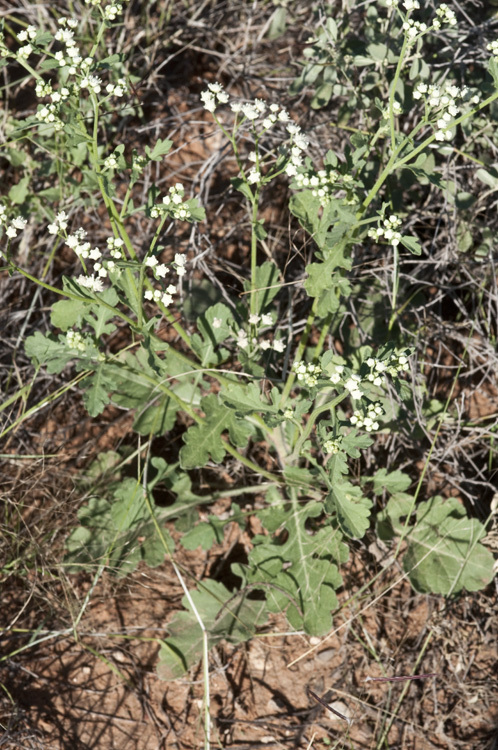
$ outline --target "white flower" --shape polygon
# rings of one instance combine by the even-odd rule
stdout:
[[[17,54],[18,59],[26,59],[32,54],[33,50],[33,48],[31,44],[27,44],[22,47],[18,49]]]
[[[247,181],[251,184],[256,184],[260,182],[261,182],[261,174],[256,168],[252,168],[247,175]]]
[[[164,278],[167,273],[169,272],[169,268],[164,264],[160,264],[154,267],[154,274],[156,278]]]
[[[158,259],[154,256],[150,256],[145,259],[145,266],[152,268],[158,265]]]
[[[257,325],[258,324],[260,320],[260,316],[256,314],[251,314],[249,317],[249,323],[253,325]]]
[[[27,220],[20,216],[18,216],[12,220],[12,227],[13,225],[16,229],[23,230],[27,223]]]
[[[214,316],[212,323],[212,325],[214,329],[218,329],[221,327],[222,323],[222,319],[215,317]]]
[[[210,112],[214,112],[219,104],[223,104],[228,102],[229,98],[220,83],[210,83],[206,91],[202,92],[200,96],[202,102],[205,109]]]
[[[237,345],[241,348],[243,349],[248,348],[247,347],[249,343],[248,339],[247,334],[243,329],[239,329],[237,333]]]
[[[102,280],[99,278],[95,278],[95,275],[88,276],[80,275],[76,280],[77,283],[82,286],[89,289],[94,292],[102,292],[104,288]]]
[[[285,344],[283,340],[281,339],[275,339],[273,343],[273,347],[274,351],[281,353],[284,352],[285,348]]]
[[[242,105],[241,109],[246,118],[252,121],[256,120],[260,116],[260,112],[253,103],[247,103]]]
[[[269,325],[269,326],[273,325],[273,318],[271,313],[266,313],[261,316],[261,321],[262,325]]]

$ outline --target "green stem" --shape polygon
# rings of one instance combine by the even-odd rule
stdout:
[[[89,297],[79,296],[68,291],[62,290],[52,286],[51,285],[36,278],[23,269],[12,263],[10,264],[10,268],[36,284],[60,296],[82,302],[89,303],[95,303],[111,311],[117,316],[127,323],[130,327],[135,328],[137,323],[119,310],[97,297]]]
[[[295,461],[299,456],[303,445],[310,435],[312,430],[319,415],[325,411],[329,411],[333,412],[336,407],[350,394],[346,389],[332,401],[321,405],[315,408],[309,417],[308,421],[300,437],[297,442],[291,457],[290,458],[291,462]]]
[[[302,357],[306,347],[309,335],[315,322],[317,303],[318,305],[317,298],[315,298],[312,308],[307,320],[294,356],[294,361],[299,361]],[[287,378],[280,400],[279,407],[281,409],[283,408],[293,386],[296,376],[294,372],[290,371]]]
[[[257,242],[256,227],[258,218],[259,188],[256,188],[252,201],[251,232],[251,264],[250,311],[251,315],[257,314],[257,293],[256,284],[257,262]]]

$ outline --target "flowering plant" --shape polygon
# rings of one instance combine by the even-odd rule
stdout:
[[[34,81],[38,110],[22,124],[12,123],[11,135],[22,143],[28,126],[61,167],[69,154],[79,179],[69,175],[32,203],[52,245],[50,256],[68,251],[78,271],[64,275],[59,286],[33,277],[22,265],[15,240],[28,225],[29,207],[6,199],[0,206],[4,268],[51,294],[51,332],[34,331],[25,340],[25,351],[36,367],[45,366],[50,373],[78,372],[70,384],[81,386],[86,409],[94,419],[110,405],[134,411],[133,431],[148,438],[145,460],[140,450],[140,482],[126,478],[111,487],[107,497],[94,497],[79,511],[81,524],[69,535],[67,563],[75,570],[101,562],[124,575],[142,560],[153,566],[176,556],[171,523],[175,519],[180,545],[209,547],[232,521],[243,528],[247,517],[235,503],[226,517],[200,516],[196,508],[217,498],[199,495],[195,470],[218,466],[229,456],[250,481],[243,492],[264,495],[265,505],[254,510],[265,532],[255,536],[245,564],[232,565],[242,582],[234,603],[229,591],[200,582],[198,593],[207,609],[214,598],[221,607],[211,623],[214,643],[221,632],[236,639],[248,638],[271,612],[284,611],[292,627],[317,635],[330,630],[349,540],[362,538],[371,526],[376,497],[385,491],[391,497],[381,519],[386,538],[406,538],[412,530],[399,519],[417,517],[416,495],[406,495],[411,482],[406,474],[381,469],[357,482],[350,467],[373,442],[375,433],[390,434],[412,394],[411,346],[401,340],[363,341],[348,350],[328,333],[335,316],[345,315],[354,291],[351,281],[354,249],[362,243],[385,244],[393,256],[390,333],[399,317],[397,272],[401,247],[420,255],[418,237],[407,233],[387,187],[405,167],[417,174],[430,148],[449,144],[459,126],[498,98],[495,90],[482,103],[474,90],[414,72],[411,88],[404,86],[407,59],[428,34],[456,23],[448,5],[440,5],[431,24],[413,18],[418,1],[388,2],[383,22],[402,32],[396,54],[376,48],[386,75],[383,99],[375,98],[377,128],[369,135],[357,132],[343,155],[328,151],[318,169],[309,156],[310,138],[282,105],[258,97],[248,100],[230,96],[220,82],[209,82],[199,97],[211,127],[213,120],[236,164],[230,183],[245,207],[250,233],[247,265],[237,298],[223,287],[223,300],[205,304],[192,321],[185,313],[185,291],[197,271],[196,245],[186,240],[180,252],[171,237],[188,227],[194,235],[206,215],[197,197],[173,177],[161,200],[150,171],[169,155],[174,142],[164,139],[131,154],[102,135],[116,101],[130,95],[132,78],[119,59],[98,57],[99,43],[122,12],[122,4],[87,3],[97,28],[95,43],[88,50],[78,38],[78,22],[61,17],[56,34],[29,26],[17,35],[15,52],[1,39],[0,48],[5,59],[22,66]],[[282,313],[285,272],[268,251],[263,205],[272,186],[284,182],[291,192],[289,211],[313,244],[313,257],[305,265],[306,321],[293,326],[291,305]],[[409,547],[407,574],[417,589],[448,594],[489,581],[490,561],[479,546],[481,577],[468,568],[464,577],[462,560],[484,534],[481,524],[448,552],[447,537],[432,536],[419,516],[425,534]],[[187,650],[180,622],[162,654],[162,674],[176,677],[196,658],[199,649],[191,648],[180,666],[171,654]],[[338,28],[330,17],[312,43],[308,66],[321,65],[329,51],[325,39],[339,40]],[[182,445],[171,463],[153,453],[155,438],[170,434],[181,429]],[[83,216],[91,196],[102,209],[102,232],[91,238]],[[430,575],[444,555],[461,571],[448,583]],[[163,485],[175,498],[168,510],[155,507],[153,489]],[[420,110],[404,130],[399,123],[410,98]],[[321,82],[320,106],[330,100],[337,80]],[[263,442],[271,459],[258,461],[253,448]],[[256,588],[265,595],[259,607],[245,594]],[[456,536],[462,518],[452,510],[449,523]],[[436,517],[442,513],[438,500],[425,509]],[[192,615],[201,625],[194,599],[187,599]],[[146,241],[137,236],[136,226],[147,226]],[[496,61],[490,61],[490,73],[497,84]],[[375,148],[381,140],[386,144],[379,159]],[[219,616],[226,626],[216,631]]]

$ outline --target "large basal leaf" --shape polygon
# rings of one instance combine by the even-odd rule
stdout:
[[[177,366],[177,359],[167,353],[165,361],[156,357],[151,367],[150,353],[141,347],[136,353],[126,352],[119,361],[107,363],[103,372],[108,390],[114,403],[136,411],[133,429],[141,434],[163,434],[173,427],[179,405],[166,393],[160,387],[163,380],[178,374],[178,370],[186,369],[185,365]]]
[[[257,628],[265,623],[267,615],[265,601],[250,600],[243,591],[233,594],[220,583],[213,580],[206,580],[198,589],[190,592],[196,609],[208,634],[208,643],[209,649],[224,638],[232,643],[238,643],[253,637]],[[183,676],[185,672],[201,658],[203,645],[201,628],[186,595],[181,602],[187,611],[178,613],[168,625],[169,637],[164,640],[160,651],[157,672],[162,680],[172,680]]]
[[[403,559],[403,566],[414,588],[421,593],[433,593],[447,595],[458,593],[463,589],[474,591],[482,589],[492,580],[494,560],[492,553],[479,542],[486,534],[484,526],[476,519],[468,518],[463,507],[456,498],[443,499],[437,496],[417,506],[415,526],[409,531],[409,545]]]
[[[290,624],[297,629],[305,629],[309,634],[322,635],[331,628],[331,611],[337,606],[336,590],[342,583],[337,564],[347,561],[348,550],[342,541],[341,532],[329,526],[321,527],[312,534],[306,526],[323,513],[323,504],[309,501],[303,506],[296,500],[260,512],[264,526],[268,511],[279,518],[280,526],[273,537],[256,537],[254,549],[250,553],[248,566],[232,565],[233,571],[244,578],[247,583],[255,585],[264,592],[270,611],[275,612],[285,611]]]
[[[94,497],[77,513],[81,525],[75,528],[66,541],[67,554],[65,560],[71,573],[83,569],[94,568],[104,562],[108,568],[119,576],[123,576],[134,570],[140,561],[144,561],[153,568],[163,562],[166,551],[162,540],[151,517],[142,486],[133,479],[127,478],[116,486],[111,500],[101,497]],[[169,551],[173,552],[174,544],[167,530],[163,529],[162,534]]]

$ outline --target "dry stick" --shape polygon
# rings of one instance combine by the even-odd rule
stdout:
[[[409,676],[387,677],[373,678],[368,676],[364,681],[367,682],[391,682],[411,680],[422,679],[432,677],[436,677],[439,675],[436,673],[426,673],[428,674],[413,675]]]
[[[306,689],[309,695],[322,705],[328,710],[349,724],[351,724],[351,720],[347,717],[335,709],[330,706],[326,701],[321,698],[309,688]]]

